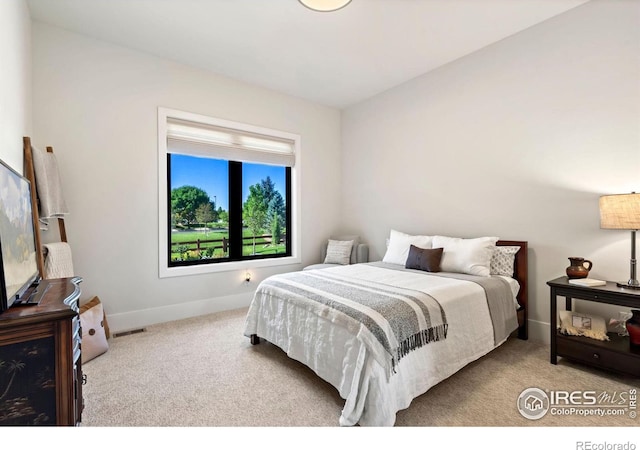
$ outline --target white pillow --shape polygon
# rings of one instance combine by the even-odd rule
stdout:
[[[326,264],[335,264],[346,265],[350,264],[351,252],[354,241],[352,240],[345,241],[341,241],[329,239],[327,249],[326,256],[324,262]]]
[[[441,271],[448,272],[462,273],[486,277],[490,276],[490,265],[491,259],[498,237],[484,237],[469,239],[458,238],[442,236],[434,236],[432,244],[434,249],[441,247],[444,249],[441,263]]]
[[[491,275],[499,275],[513,277],[514,274],[515,258],[516,253],[520,250],[520,246],[496,246],[491,257],[490,270]]]
[[[387,263],[398,264],[404,266],[408,257],[411,244],[424,249],[431,249],[433,236],[417,235],[411,235],[395,230],[391,230],[387,249],[382,261]]]

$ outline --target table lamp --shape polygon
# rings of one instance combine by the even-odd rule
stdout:
[[[607,195],[601,196],[599,200],[600,220],[600,227],[603,229],[608,229],[631,230],[631,248],[630,271],[630,278],[627,283],[622,282],[616,283],[619,287],[635,289],[640,289],[640,283],[636,276],[636,232],[640,227],[640,194],[633,192],[629,194]]]

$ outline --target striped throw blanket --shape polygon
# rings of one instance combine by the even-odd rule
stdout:
[[[379,362],[387,368],[389,376],[395,372],[398,362],[411,351],[432,342],[445,339],[448,327],[445,314],[440,304],[432,297],[424,292],[341,274],[331,270],[314,270],[282,274],[268,278],[261,283],[255,295],[272,295],[312,310],[318,315],[347,328],[361,339]]]

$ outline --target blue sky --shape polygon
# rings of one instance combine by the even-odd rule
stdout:
[[[171,189],[187,185],[197,186],[207,192],[212,201],[217,201],[216,206],[228,211],[228,180],[227,161],[176,154],[171,154]],[[285,171],[284,167],[257,164],[243,163],[243,202],[248,197],[249,186],[258,183],[269,175],[276,188],[285,199]]]

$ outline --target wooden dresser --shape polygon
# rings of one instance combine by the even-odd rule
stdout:
[[[81,335],[79,311],[80,283],[83,279],[75,277],[61,279],[43,280],[37,288],[36,296],[41,297],[38,305],[13,306],[0,315],[0,425],[16,426],[23,425],[78,425],[81,421],[83,402],[82,394]]]

